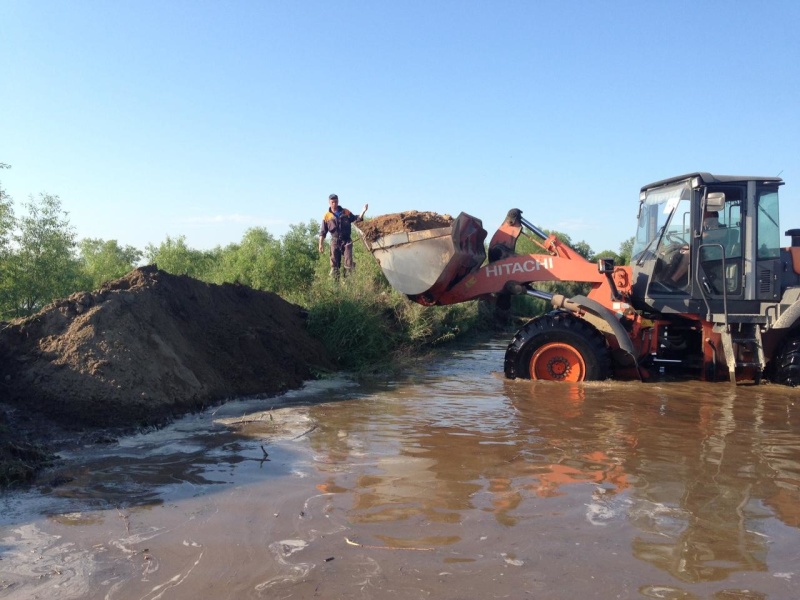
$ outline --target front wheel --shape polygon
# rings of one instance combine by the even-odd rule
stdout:
[[[517,333],[507,349],[505,357],[505,373],[507,377],[572,382],[602,380],[608,377],[611,366],[611,357],[603,336],[588,322],[564,312],[555,312],[532,319]]]

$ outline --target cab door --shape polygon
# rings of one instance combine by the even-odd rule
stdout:
[[[743,198],[740,190],[730,190],[723,193],[718,192],[716,198],[722,201],[715,204],[709,201],[702,215],[700,242],[698,253],[698,281],[704,293],[712,297],[720,297],[726,295],[730,298],[740,298],[744,290],[743,267]],[[709,197],[716,196],[710,192]]]

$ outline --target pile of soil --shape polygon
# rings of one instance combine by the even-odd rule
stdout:
[[[449,227],[454,220],[450,215],[431,212],[408,211],[378,216],[358,224],[358,228],[368,242],[373,242],[384,236],[395,233],[421,231]]]
[[[232,284],[212,285],[184,276],[176,276],[144,266],[92,293],[80,293],[49,305],[38,314],[16,323],[3,323],[0,333],[0,460],[22,456],[38,450],[25,442],[39,441],[56,427],[66,430],[93,428],[136,428],[162,424],[179,415],[242,396],[270,396],[301,386],[303,382],[335,366],[320,342],[306,332],[304,310],[274,294]]]

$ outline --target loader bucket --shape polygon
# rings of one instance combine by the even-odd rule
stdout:
[[[378,262],[390,285],[399,292],[411,297],[424,296],[425,303],[435,303],[439,295],[453,286],[470,273],[478,269],[485,260],[486,254],[483,244],[487,234],[480,220],[462,212],[448,227],[418,231],[408,231],[388,234],[373,241],[364,240],[368,248]]]

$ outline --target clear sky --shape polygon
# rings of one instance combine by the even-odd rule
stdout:
[[[597,250],[613,249],[634,234],[639,187],[656,180],[693,171],[783,177],[781,227],[800,227],[800,3],[796,1],[497,1],[109,0],[0,0],[0,161],[13,167],[0,172],[0,183],[18,205],[41,192],[58,195],[79,237],[103,238],[139,248],[183,235],[196,250],[239,242],[247,229],[258,225],[281,237],[289,225],[322,219],[330,192],[355,213],[368,201],[370,216],[412,210],[473,214],[491,235],[510,208],[522,208],[525,217],[540,227],[561,231]]]

